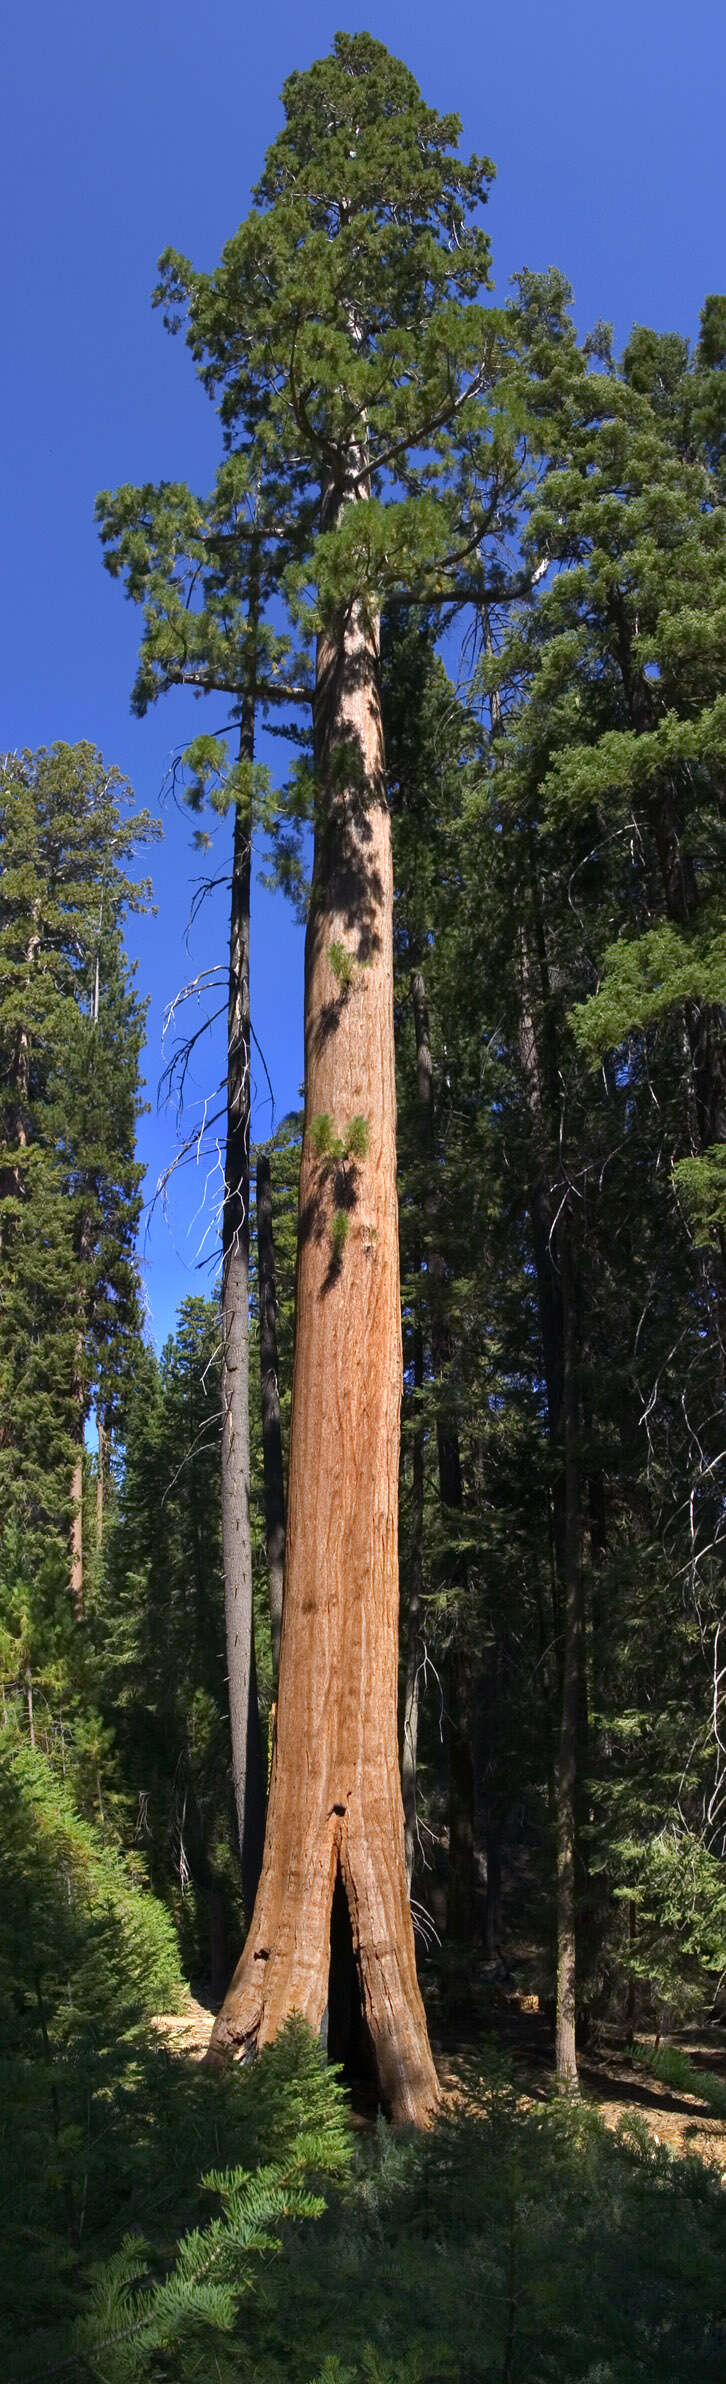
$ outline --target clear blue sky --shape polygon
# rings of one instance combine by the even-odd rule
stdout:
[[[599,9],[565,0],[521,0],[508,8],[395,0],[387,7],[223,0],[70,0],[6,0],[0,37],[3,128],[0,174],[5,241],[0,447],[2,462],[2,747],[89,737],[132,778],[138,801],[156,813],[170,750],[203,725],[202,708],[171,698],[140,724],[128,712],[138,617],[103,571],[92,514],[96,490],[125,481],[177,476],[205,489],[219,449],[214,411],[198,387],[184,345],[169,339],[148,305],[158,254],[169,242],[209,268],[249,204],[249,190],[280,119],[279,92],[284,74],[326,51],[337,27],[367,28],[409,63],[430,103],[462,113],[465,145],[491,154],[499,171],[488,211],[498,292],[517,268],[559,265],[573,282],[579,326],[608,317],[622,346],[635,319],[694,333],[704,293],[724,286],[723,130],[726,35],[722,0],[611,0]],[[189,956],[183,940],[196,861],[187,818],[167,804],[164,842],[152,858],[159,915],[132,930],[141,987],[151,995],[147,1077],[154,1102],[163,1004],[192,970],[224,957],[225,915],[209,905]],[[295,1102],[301,1071],[301,936],[281,899],[256,894],[252,988],[255,1020],[274,1085],[278,1118]],[[203,1183],[186,1179],[174,1199],[169,1227],[157,1216],[150,1233],[145,1268],[154,1338],[162,1340],[181,1297],[209,1282],[196,1268]],[[170,1115],[145,1119],[141,1137],[151,1185],[173,1150]]]

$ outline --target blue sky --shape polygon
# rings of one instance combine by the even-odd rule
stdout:
[[[498,293],[517,268],[559,265],[574,284],[578,324],[610,318],[621,346],[634,319],[694,334],[704,293],[724,286],[723,126],[726,38],[721,0],[612,0],[600,11],[566,0],[523,0],[497,12],[467,0],[445,8],[427,0],[355,7],[204,0],[126,0],[116,9],[83,0],[5,0],[0,40],[3,128],[2,156],[4,369],[0,386],[0,454],[3,472],[0,744],[5,748],[88,736],[131,778],[138,802],[156,813],[172,748],[215,718],[179,697],[137,723],[129,713],[138,617],[102,569],[92,510],[97,489],[130,480],[184,478],[205,489],[219,453],[217,423],[182,344],[169,339],[148,303],[160,250],[171,243],[208,268],[249,205],[249,190],[280,120],[279,91],[285,74],[327,50],[336,28],[367,28],[409,63],[430,103],[462,114],[465,146],[490,153],[498,169],[487,217]],[[150,1188],[173,1152],[173,1118],[154,1114],[163,1005],[191,973],[224,957],[225,912],[209,903],[189,953],[184,938],[193,883],[199,872],[188,818],[169,801],[163,806],[164,842],[151,855],[158,915],[134,925],[129,938],[151,1006],[146,1066],[152,1113],[141,1125]],[[253,930],[253,1011],[281,1117],[296,1100],[302,1065],[302,936],[283,900],[256,891]],[[160,1343],[184,1294],[209,1284],[198,1264],[203,1181],[188,1174],[176,1184],[168,1225],[157,1211],[146,1240],[144,1264],[152,1331]],[[213,1087],[219,1064],[212,1053],[193,1096]],[[258,1132],[270,1131],[261,1070]]]

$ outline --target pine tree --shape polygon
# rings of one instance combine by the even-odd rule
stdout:
[[[702,1149],[715,1129],[704,1116],[718,1079],[717,973],[701,977],[699,1001],[673,1034],[674,1008],[686,992],[685,980],[663,973],[663,930],[649,927],[658,910],[674,917],[675,883],[696,864],[689,917],[697,940],[713,896],[718,827],[712,756],[718,713],[676,676],[674,658],[684,636],[683,592],[705,609],[720,533],[703,462],[677,456],[648,397],[592,361],[609,353],[603,334],[578,350],[559,277],[521,277],[514,334],[525,368],[532,465],[525,540],[533,582],[540,563],[547,574],[536,597],[486,660],[483,679],[497,706],[490,781],[511,853],[518,982],[512,989],[528,1127],[528,1202],[538,1293],[549,1428],[555,1462],[552,1486],[561,1670],[559,1753],[553,1782],[560,1871],[560,2074],[575,2081],[575,1921],[587,1889],[583,1797],[590,1699],[603,1708],[601,1667],[613,1664],[617,1637],[602,1630],[603,1571],[612,1578],[618,1501],[645,1496],[647,1516],[654,1475],[646,1450],[637,1458],[636,1380],[644,1367],[657,1385],[648,1412],[651,1443],[674,1392],[673,1305],[684,1319],[677,1371],[689,1380],[684,1414],[699,1414],[710,1437],[701,1322],[712,1303],[706,1270],[691,1267],[662,1183],[646,1171],[662,1161],[664,1117],[674,1156],[690,1107]],[[598,1353],[605,1352],[623,1396],[618,1492],[604,1492],[613,1419]],[[706,1593],[714,1514],[706,1483],[692,1557]],[[614,1202],[620,1151],[640,1189],[637,1229]],[[573,1033],[587,1054],[612,1050],[628,1023],[633,1031],[588,1089]],[[649,952],[654,962],[653,999],[618,1011],[617,982],[648,986]],[[670,1497],[689,1462],[687,1429],[680,1446],[669,1436]],[[700,758],[690,784],[677,756],[690,735]],[[649,720],[633,714],[635,654]],[[607,1225],[615,1207],[622,1272],[614,1266]],[[662,1579],[663,1551],[651,1545],[642,1570]],[[702,643],[707,677],[714,649],[704,621]],[[623,940],[612,948],[613,916],[627,924]],[[662,1105],[656,1136],[649,1086]],[[583,1595],[589,1539],[591,1584]],[[621,1314],[611,1303],[618,1282]]]
[[[93,1399],[116,1411],[124,1369],[124,1344],[135,1324],[136,1278],[133,1256],[140,1176],[134,1153],[143,1016],[122,951],[121,926],[125,909],[144,903],[147,891],[127,876],[128,862],[151,831],[147,816],[125,817],[130,791],[91,746],[58,746],[47,752],[5,758],[0,781],[0,834],[4,870],[0,903],[1,1052],[3,1069],[0,1222],[4,1285],[2,1339],[4,1391],[1,1451],[8,1523],[23,1539],[26,1578],[47,1562],[56,1569],[69,1529],[77,1534],[80,1499],[79,1455],[86,1413]],[[81,1579],[76,1552],[74,1583],[79,1611]]]

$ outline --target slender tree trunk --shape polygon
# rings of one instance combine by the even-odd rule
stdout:
[[[552,1069],[542,1069],[536,1022],[537,996],[529,933],[523,925],[518,935],[518,962],[519,994],[518,1039],[530,1138],[528,1200],[539,1312],[546,1399],[548,1437],[555,1464],[552,1482],[552,1518],[557,1595],[561,1593],[565,1569],[564,1476],[559,1459],[564,1380],[562,1287],[556,1248],[558,1203],[563,1191],[550,1160],[557,1144],[557,1119],[553,1109]]]
[[[579,2091],[576,2052],[577,1817],[578,1761],[583,1660],[582,1564],[578,1451],[579,1427],[576,1305],[570,1217],[563,1213],[558,1232],[563,1311],[564,1369],[563,1418],[565,1498],[565,1557],[561,1720],[555,1784],[555,1811],[557,1859],[557,1907],[556,2072],[559,2086],[571,2095]]]
[[[8,1106],[2,1128],[3,1141],[17,1149],[18,1157],[0,1171],[0,1197],[4,1200],[10,1197],[21,1199],[23,1195],[23,1154],[27,1151],[29,1135],[30,1035],[22,1019],[16,1030],[15,1045],[9,1071]],[[31,931],[25,953],[26,973],[26,990],[29,995],[33,971],[38,961],[40,950],[40,938],[37,925],[39,904],[33,906]],[[3,1245],[3,1220],[0,1214],[0,1253]],[[5,1226],[5,1238],[12,1241],[12,1231]]]
[[[228,1974],[226,1946],[225,1907],[223,1891],[219,1883],[212,1879],[208,1892],[210,1974],[210,1991],[213,2002],[222,1999]]]
[[[274,1688],[277,1696],[284,1588],[285,1498],[278,1371],[277,1306],[270,1160],[263,1152],[257,1160],[257,1211],[261,1409],[266,1537]]]
[[[475,1770],[473,1752],[474,1695],[471,1650],[456,1642],[451,1651],[448,1670],[449,1701],[449,1871],[447,1913],[447,1934],[463,1944],[471,1944],[475,1933],[476,1893]]]
[[[100,1552],[103,1544],[105,1495],[106,1479],[109,1461],[110,1435],[100,1410],[97,1414],[97,1426],[98,1446],[96,1492],[96,1534],[97,1546]]]
[[[548,1173],[548,1154],[556,1152],[558,1128],[552,1054],[546,1051],[543,1068],[538,1042],[534,973],[527,929],[521,928],[519,943],[519,1046],[531,1140],[529,1203],[541,1328],[549,1439],[554,1465],[552,1492],[557,1624],[561,1645],[559,1730],[554,1782],[554,1806],[557,1874],[556,1899],[557,1976],[556,1993],[556,2071],[561,2086],[570,2093],[578,2090],[575,2038],[576,2001],[577,1879],[577,1809],[580,1790],[585,1682],[581,1493],[579,1458],[579,1343],[569,1195],[557,1160]],[[540,955],[546,996],[546,963],[542,932]]]
[[[84,1611],[83,1507],[83,1448],[81,1444],[76,1456],[71,1481],[71,1502],[72,1508],[70,1530],[70,1590],[72,1607],[76,1620],[82,1622]]]
[[[486,1893],[484,1927],[483,1933],[486,1952],[490,1956],[496,1952],[500,1936],[502,1919],[502,1833],[500,1827],[493,1823],[486,1831]]]
[[[76,1621],[83,1621],[84,1610],[83,1491],[83,1462],[86,1409],[86,1389],[84,1381],[84,1367],[87,1303],[85,1282],[81,1276],[79,1305],[83,1327],[77,1334],[72,1385],[73,1432],[76,1448],[71,1480],[71,1518],[69,1536],[71,1602]],[[88,1211],[83,1210],[78,1223],[75,1253],[78,1266],[81,1270],[87,1266],[91,1255],[92,1227]]]
[[[251,1917],[260,1870],[264,1829],[264,1768],[256,1682],[250,1520],[249,1361],[250,936],[251,803],[239,798],[235,805],[231,900],[227,1062],[227,1128],[222,1236],[222,1370],[221,1505],[228,1688],[233,1776],[245,1914]],[[240,759],[252,763],[254,748],[254,708],[252,698],[245,700],[240,732]]]
[[[285,1583],[277,1725],[262,1876],[246,1947],[212,2035],[212,2058],[266,2043],[295,2010],[317,2031],[339,1999],[334,1972],[335,1944],[345,1936],[382,2099],[395,2120],[423,2123],[439,2097],[418,1985],[406,1877],[397,1731],[398,1635],[397,1511],[401,1381],[401,1340],[396,1183],[391,851],[380,712],[377,628],[357,602],[318,642],[315,717],[318,806],[312,895],[306,944],[306,1081]],[[330,1162],[322,1118],[345,1150],[353,1121],[357,1155]],[[336,1882],[338,1914],[331,1978],[331,1922]]]

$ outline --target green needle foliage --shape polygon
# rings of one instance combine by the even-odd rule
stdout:
[[[4,2367],[29,2321],[31,2336],[73,2302],[73,2283],[85,2237],[93,2235],[113,2193],[124,2193],[118,2141],[142,2023],[151,2012],[180,2005],[182,1986],[175,1936],[165,1911],[144,1891],[140,1875],[80,1817],[64,1784],[41,1753],[16,1740],[6,1728],[0,1759],[0,1807],[4,1855],[0,1959],[3,2043],[2,2160],[5,2200]],[[33,2294],[28,2298],[29,2261],[33,2271]]]
[[[394,589],[435,583],[447,589],[461,546],[471,552],[485,524],[481,504],[462,535],[454,460],[462,441],[479,430],[479,395],[489,381],[498,319],[478,303],[489,277],[489,245],[478,219],[493,170],[486,158],[458,158],[459,121],[425,106],[410,72],[367,34],[338,34],[329,57],[285,81],[285,126],[268,153],[253,209],[226,246],[216,272],[202,275],[173,250],[164,255],[157,297],[172,328],[186,324],[188,343],[206,387],[217,397],[229,450],[257,456],[288,476],[288,508],[282,512],[279,584],[305,639],[351,597],[378,604]]]
[[[519,277],[520,337],[527,365],[531,445],[540,467],[527,494],[525,546],[532,565],[547,569],[546,584],[486,672],[486,684],[505,694],[506,764],[512,795],[538,776],[541,829],[554,836],[566,822],[577,858],[577,900],[586,918],[600,983],[575,1008],[573,1024],[580,1045],[594,1064],[644,1038],[674,1054],[673,1026],[685,1023],[672,1147],[693,1217],[705,1240],[717,1222],[721,1164],[709,1154],[725,1138],[723,1016],[726,963],[723,904],[724,844],[722,788],[726,741],[726,551],[722,487],[725,417],[722,299],[706,300],[699,343],[691,356],[686,342],[637,329],[616,372],[605,332],[579,346],[567,314],[568,289],[557,277]],[[591,912],[606,876],[619,929]]]
[[[136,851],[153,833],[147,814],[129,815],[130,789],[89,744],[5,758],[0,768],[0,1244],[4,1272],[0,1333],[2,1530],[10,1524],[7,1564],[33,1603],[42,1571],[57,1583],[67,1547],[72,1471],[89,1407],[102,1408],[109,1432],[118,1426],[138,1324],[138,1279],[135,1258],[141,1172],[134,1153],[144,1015],[121,944],[125,912],[145,906],[149,889],[128,875]]]

